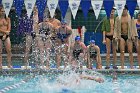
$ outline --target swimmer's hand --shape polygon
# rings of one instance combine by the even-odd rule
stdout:
[[[6,38],[6,34],[4,34],[2,38],[2,40],[5,40]]]

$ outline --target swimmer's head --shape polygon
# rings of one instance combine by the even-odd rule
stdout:
[[[80,41],[81,40],[80,36],[76,36],[75,39],[75,41]]]
[[[62,20],[61,22],[61,26],[64,28],[67,24],[67,21],[66,20]]]
[[[95,44],[95,40],[90,40],[90,44],[93,43],[91,44]]]

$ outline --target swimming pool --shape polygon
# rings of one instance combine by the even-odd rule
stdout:
[[[26,78],[29,77],[28,80],[22,83],[18,86],[12,89],[12,88],[5,92],[0,92],[1,93],[139,93],[140,89],[139,90],[140,82],[139,84],[140,79],[140,75],[138,74],[134,74],[124,73],[118,74],[118,78],[117,81],[113,82],[111,73],[109,74],[103,74],[103,76],[102,76],[105,80],[105,82],[104,83],[100,83],[90,80],[80,80],[80,83],[74,83],[74,81],[69,81],[71,80],[68,78],[72,76],[66,75],[67,76],[62,75],[62,73],[57,74],[54,72],[50,72],[52,73],[46,74],[47,73],[34,74],[35,76],[31,77],[33,74],[23,75],[22,74],[14,76],[1,76],[0,79],[0,88],[1,90],[8,86],[15,85],[21,82]],[[67,83],[67,81],[71,83],[71,84],[66,85],[61,83],[57,81],[59,76],[64,76],[62,77]]]

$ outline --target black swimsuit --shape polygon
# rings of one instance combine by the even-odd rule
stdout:
[[[50,27],[50,26],[44,23],[42,23],[40,29],[39,30],[39,34],[45,34],[46,36],[46,37],[42,37],[42,40],[44,41],[48,40],[47,39],[47,36],[50,35],[50,30],[51,32]]]
[[[112,41],[113,39],[113,35],[106,35],[104,36]]]
[[[89,48],[90,58],[96,58],[97,54],[96,50],[94,48],[92,51],[91,47]]]
[[[8,35],[7,34],[5,40],[2,41],[4,41],[10,36]],[[1,41],[3,37],[4,36],[0,36]]]
[[[64,40],[65,39],[69,36],[71,35],[67,32],[67,28],[66,31],[66,33],[64,34],[61,33],[60,28],[58,34],[57,32],[57,36],[61,41],[63,44]]]
[[[73,57],[77,59],[79,59],[79,58],[80,53],[83,53],[83,50],[81,49],[77,49],[73,50]]]
[[[122,39],[123,38],[126,42],[128,38],[128,35],[121,35]]]

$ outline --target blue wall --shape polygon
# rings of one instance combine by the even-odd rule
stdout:
[[[103,37],[102,34],[103,33],[97,32],[99,33],[90,32],[86,31],[88,32],[85,32],[85,39],[84,43],[87,45],[88,45],[90,40],[93,39],[95,40],[96,46],[97,44],[100,48],[100,52],[102,53],[105,53],[106,51],[105,45],[102,43],[103,38],[101,37]]]

